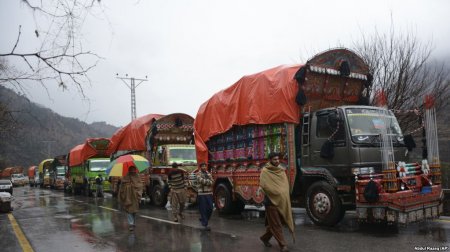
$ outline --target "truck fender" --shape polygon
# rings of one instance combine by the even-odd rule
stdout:
[[[337,181],[333,176],[326,168],[318,167],[302,167],[301,170],[301,180],[305,186],[311,183],[311,181],[323,180],[330,184],[332,186],[336,188],[337,186]],[[307,189],[306,187],[305,190]]]
[[[162,176],[150,176],[151,185],[153,186],[154,184],[158,184],[162,186],[162,187],[166,186],[166,185],[165,181],[160,177]]]

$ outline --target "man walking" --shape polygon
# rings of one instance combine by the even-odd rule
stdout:
[[[260,175],[260,186],[265,194],[265,202],[264,200],[266,217],[265,221],[266,225],[266,231],[260,238],[266,247],[271,247],[270,240],[272,236],[276,239],[280,247],[280,250],[284,252],[288,251],[287,244],[284,238],[282,230],[282,222],[284,222],[288,227],[294,239],[294,225],[290,200],[289,189],[289,183],[284,168],[280,167],[280,153],[270,153],[269,157],[269,161],[263,169]]]
[[[213,208],[213,203],[212,190],[213,180],[211,174],[207,171],[207,167],[206,163],[200,163],[200,170],[196,173],[196,177],[198,189],[198,193],[197,200],[199,206],[200,218],[201,225],[205,228],[203,229],[209,232],[210,228],[208,225],[209,220],[212,214]]]
[[[186,198],[186,189],[187,187],[185,179],[184,172],[182,169],[178,168],[178,164],[174,162],[172,165],[172,169],[168,176],[168,183],[170,191],[171,196],[170,198],[170,202],[172,210],[173,220],[174,222],[178,222],[179,219],[184,219],[183,212],[185,204]]]
[[[129,226],[129,231],[133,231],[135,226],[135,222],[136,214],[139,209],[139,205],[141,198],[143,187],[140,177],[137,174],[137,168],[134,166],[130,166],[127,175],[122,178],[120,186],[118,195],[119,203],[125,211],[127,213],[127,217]]]
[[[96,187],[96,191],[97,197],[103,197],[103,179],[101,174],[99,173],[95,178]]]

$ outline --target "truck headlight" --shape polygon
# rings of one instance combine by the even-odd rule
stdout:
[[[363,175],[374,174],[375,172],[375,171],[374,167],[358,167],[356,168],[352,168],[352,173],[355,175]]]

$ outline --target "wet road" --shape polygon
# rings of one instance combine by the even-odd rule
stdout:
[[[196,208],[187,208],[186,217],[181,223],[170,222],[170,210],[144,205],[137,216],[137,226],[134,232],[129,233],[125,214],[120,212],[116,200],[107,195],[102,199],[66,195],[62,192],[25,187],[15,188],[12,215],[24,234],[24,239],[28,241],[34,251],[204,251],[279,251],[278,247],[272,239],[273,248],[265,248],[258,238],[264,231],[264,223],[263,212],[256,209],[247,209],[242,215],[228,216],[220,216],[214,211],[210,224],[212,231],[202,231],[198,220],[199,216]],[[318,227],[311,223],[303,209],[294,209],[296,226],[295,245],[285,228],[285,235],[290,251],[425,251],[438,248],[442,251],[450,245],[450,222],[448,218],[400,227],[380,225],[361,225],[357,223],[352,213],[348,213],[343,221],[333,228]],[[8,215],[0,213],[0,251],[22,251],[20,237],[15,234],[13,224]]]

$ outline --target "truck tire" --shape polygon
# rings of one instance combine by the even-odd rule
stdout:
[[[342,204],[336,190],[329,184],[324,181],[319,181],[314,183],[308,188],[306,198],[306,206],[307,214],[316,225],[325,226],[333,226],[337,224],[343,217],[345,213],[344,209],[342,208]]]
[[[219,183],[216,187],[214,196],[214,200],[216,208],[219,210],[219,213],[224,214],[240,214],[246,205],[241,201],[240,200],[234,201],[232,200],[232,196],[231,192],[229,188],[226,184],[222,183]]]
[[[164,207],[167,203],[167,193],[166,193],[164,188],[160,184],[156,184],[153,188],[151,195],[151,200],[153,205],[161,207]]]

